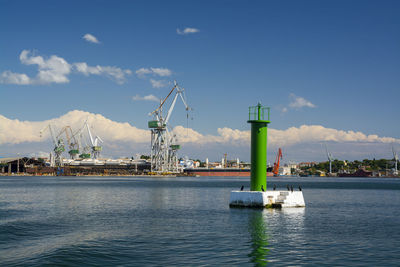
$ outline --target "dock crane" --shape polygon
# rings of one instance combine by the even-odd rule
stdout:
[[[148,126],[151,131],[151,172],[178,172],[177,158],[176,155],[178,149],[180,149],[180,145],[176,144],[176,136],[171,134],[168,128],[169,126],[169,120],[176,103],[178,96],[180,97],[185,107],[186,111],[190,111],[190,107],[187,104],[184,93],[184,88],[179,87],[176,81],[174,81],[174,85],[164,100],[160,103],[159,107],[148,115],[153,116],[153,120],[148,122]],[[163,115],[163,109],[167,99],[169,98],[175,90],[175,95],[165,117]]]
[[[397,154],[396,151],[395,151],[393,146],[392,145],[392,149],[395,165],[394,172],[393,174],[397,176],[398,174],[397,163],[399,159]]]
[[[85,123],[74,135],[78,142],[80,150],[79,158],[83,159],[87,159],[91,157],[90,151],[91,153],[91,149],[90,144],[89,146],[87,142],[83,137],[83,131],[85,128]],[[83,140],[85,140],[83,145]]]
[[[280,161],[282,158],[282,151],[280,147],[278,150],[278,151],[276,159],[274,163],[273,169],[272,171],[274,175],[274,176],[278,176],[279,173]]]
[[[57,139],[59,139],[64,133],[67,139],[69,149],[68,153],[70,154],[71,159],[77,159],[79,154],[79,144],[73,133],[72,128],[69,126],[65,126],[65,128],[64,126],[58,135],[57,134]]]
[[[89,125],[86,120],[85,124],[89,137],[91,145],[91,149],[92,155],[94,159],[98,159],[102,150],[102,147],[99,142],[103,143],[103,140],[98,136],[97,136],[93,139],[92,133],[91,133]]]
[[[329,162],[329,173],[331,176],[332,172],[332,161],[333,157],[331,153],[329,152],[328,151],[326,144],[325,146],[326,150],[326,154]]]
[[[54,150],[54,156],[55,160],[54,161],[54,165],[58,167],[63,165],[62,158],[62,154],[65,150],[64,142],[62,138],[58,135],[57,137],[55,134],[55,126],[50,123],[46,126],[40,131],[40,138],[47,129],[49,129],[53,142],[54,146],[53,152]]]

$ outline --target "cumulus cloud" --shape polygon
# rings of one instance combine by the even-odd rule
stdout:
[[[86,120],[93,128],[92,130],[94,134],[100,136],[104,141],[104,145],[108,147],[110,153],[120,155],[121,148],[126,149],[128,147],[148,147],[150,140],[150,131],[147,129],[140,129],[126,122],[116,122],[109,119],[100,114],[96,114],[77,110],[69,112],[62,116],[48,120],[40,121],[22,121],[15,119],[8,119],[0,114],[0,145],[11,145],[43,142],[47,142],[48,146],[52,148],[49,132],[46,132],[41,139],[39,132],[50,123],[54,124],[59,130],[68,124],[75,131],[81,128]],[[319,125],[303,125],[299,127],[291,127],[284,130],[280,130],[269,128],[268,133],[268,145],[271,147],[284,147],[286,148],[299,146],[308,147],[313,145],[314,147],[326,142],[335,142],[340,146],[352,147],[355,151],[347,151],[356,156],[358,148],[364,151],[368,148],[382,147],[382,144],[400,144],[400,139],[391,137],[384,137],[373,134],[368,135],[361,132],[340,130],[329,128]],[[215,135],[201,133],[195,130],[181,126],[175,126],[172,131],[179,143],[200,150],[206,146],[211,148],[216,147],[243,152],[246,146],[246,154],[250,145],[250,130],[245,131],[226,127],[218,129]],[[150,95],[145,97],[135,96],[139,100],[147,100],[152,101],[157,99],[154,96]],[[111,152],[114,148],[115,152]],[[300,158],[304,158],[303,154]]]
[[[400,139],[389,137],[380,137],[374,134],[370,135],[367,135],[361,132],[339,130],[330,128],[327,128],[320,125],[303,125],[299,127],[291,127],[285,130],[281,130],[269,129],[269,141],[278,145],[284,145],[286,146],[300,143],[323,142],[331,141],[336,142],[352,142],[375,143],[400,143]]]
[[[192,129],[185,128],[182,126],[177,126],[173,129],[173,133],[178,137],[179,142],[185,143],[204,144],[210,144],[214,143],[223,144],[227,144],[236,146],[249,145],[250,139],[250,131],[242,131],[237,129],[233,129],[226,127],[222,128],[218,128],[217,131],[218,135],[204,135]]]
[[[289,96],[291,100],[291,102],[289,105],[289,107],[297,109],[299,109],[303,107],[315,108],[316,107],[314,104],[302,97],[296,96],[295,94],[291,93]]]
[[[289,146],[298,144],[328,142],[328,141],[342,143],[350,142],[363,143],[400,143],[400,139],[389,137],[380,137],[377,135],[367,135],[361,132],[339,130],[330,128],[327,128],[320,125],[303,125],[299,127],[291,127],[285,130],[278,130],[269,128],[268,137],[269,144],[276,146]],[[181,126],[177,126],[172,130],[182,142],[205,144],[206,143],[229,143],[238,145],[243,144],[249,145],[250,141],[250,131],[244,131],[228,128],[218,128],[218,135],[214,136],[208,135],[203,135],[191,129],[187,129]]]
[[[197,33],[199,32],[199,29],[194,28],[190,28],[188,27],[186,28],[182,30],[181,31],[178,27],[176,30],[177,34],[181,35],[185,35]]]
[[[27,142],[41,142],[50,138],[49,131],[44,132],[42,139],[40,136],[40,131],[51,123],[59,129],[67,125],[71,126],[74,131],[75,131],[81,128],[86,120],[93,128],[93,132],[100,137],[106,142],[122,142],[145,143],[150,141],[150,135],[148,130],[143,130],[135,127],[126,122],[122,123],[113,121],[99,114],[95,114],[83,111],[73,110],[60,117],[43,121],[21,121],[16,119],[12,120],[0,115],[0,144],[17,144]]]
[[[153,88],[161,88],[166,86],[167,85],[165,81],[161,80],[158,80],[150,79],[151,84]]]
[[[42,158],[48,158],[50,157],[50,153],[48,152],[42,151],[39,151],[31,153],[27,156],[31,157]]]
[[[82,37],[82,38],[89,42],[98,44],[100,43],[96,37],[93,35],[88,33],[86,34]]]
[[[115,81],[120,84],[124,83],[126,79],[126,75],[130,75],[132,71],[128,69],[124,70],[120,68],[112,66],[88,66],[86,62],[81,62],[70,64],[64,59],[53,54],[50,58],[46,58],[36,55],[27,50],[23,50],[19,57],[22,64],[27,65],[38,65],[38,73],[36,77],[32,78],[25,74],[10,72],[12,71],[4,71],[0,76],[0,83],[9,84],[25,85],[38,84],[65,83],[69,82],[68,77],[73,69],[87,76],[92,75],[103,75]]]
[[[0,76],[0,83],[9,84],[24,85],[28,85],[32,83],[31,79],[25,74],[14,73],[10,71],[4,71]]]
[[[80,63],[74,63],[74,66],[77,71],[85,75],[85,76],[94,75],[103,75],[108,77],[114,80],[119,84],[123,84],[126,80],[126,75],[130,75],[132,73],[130,69],[123,70],[120,68],[112,66],[102,66],[98,65],[94,66],[88,66],[87,63],[83,62],[78,62]]]
[[[150,69],[146,68],[141,68],[137,70],[135,71],[137,72],[135,72],[138,76],[143,77],[147,74],[151,74],[152,72]]]
[[[151,68],[151,69],[153,73],[162,77],[169,76],[172,74],[172,71],[166,68]]]
[[[159,102],[160,100],[155,96],[151,94],[150,95],[144,96],[143,97],[139,95],[133,96],[133,100],[138,101],[152,101]]]
[[[166,68],[156,68],[150,67],[152,68],[142,68],[138,69],[135,73],[136,73],[138,77],[144,78],[147,74],[156,75],[163,77],[170,76],[172,75],[172,71]]]
[[[31,53],[27,50],[23,50],[20,55],[20,60],[23,64],[28,65],[38,65],[39,71],[36,78],[34,82],[41,84],[58,83],[66,83],[70,81],[67,76],[71,71],[71,65],[64,59],[60,57],[53,55],[48,59],[44,59],[42,56],[38,56],[30,55]]]
[[[60,57],[53,55],[50,58],[46,59],[41,56],[34,56],[31,52],[27,50],[23,50],[21,53],[19,58],[22,64],[27,65],[38,65],[38,73],[35,78],[30,78],[27,74],[14,73],[10,71],[4,71],[0,76],[0,83],[23,85],[38,84],[63,83],[68,83],[69,81],[68,76],[71,71],[71,65],[64,59]]]

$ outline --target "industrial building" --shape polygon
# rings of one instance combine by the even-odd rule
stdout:
[[[24,157],[13,157],[11,158],[0,158],[0,173],[3,174],[11,175],[12,174],[27,173],[27,169],[31,168],[35,168],[45,167],[45,165],[44,161],[32,158]]]

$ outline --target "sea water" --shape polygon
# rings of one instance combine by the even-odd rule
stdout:
[[[208,266],[252,266],[256,265],[285,266],[400,266],[400,179],[352,178],[268,178],[268,190],[275,185],[278,190],[286,190],[286,185],[293,186],[295,191],[301,185],[306,203],[306,208],[290,208],[278,210],[262,209],[229,208],[229,195],[231,190],[238,190],[243,184],[248,190],[250,178],[221,178],[207,177],[187,178],[103,177],[4,177],[0,178],[0,266],[9,266]]]

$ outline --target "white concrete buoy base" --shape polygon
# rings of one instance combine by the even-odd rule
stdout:
[[[305,204],[302,191],[267,191],[263,192],[257,191],[232,191],[230,195],[230,207],[257,207],[274,208],[297,207],[305,207]]]

